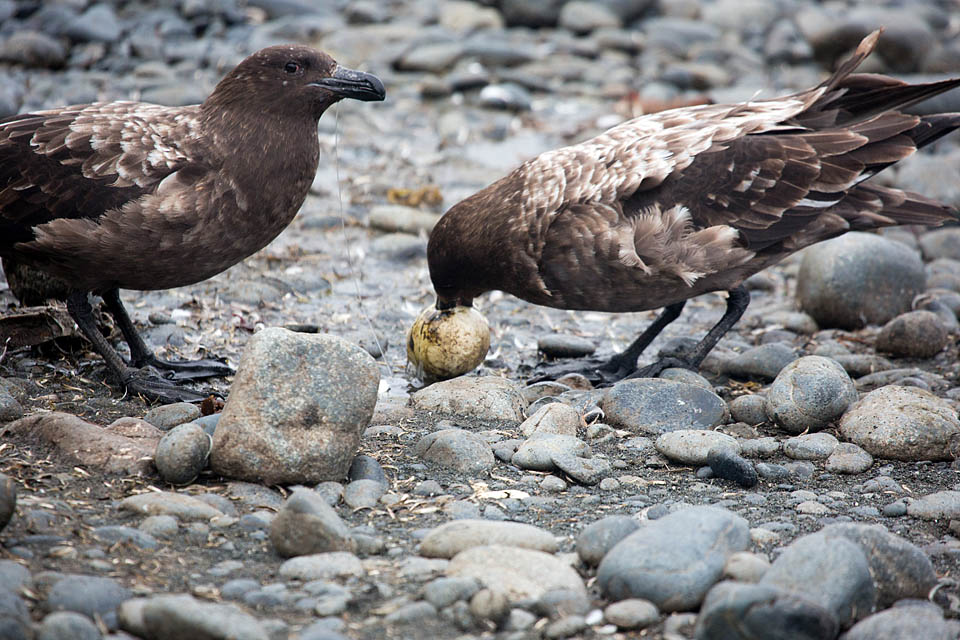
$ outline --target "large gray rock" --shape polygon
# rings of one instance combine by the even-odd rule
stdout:
[[[883,326],[876,339],[876,349],[898,357],[915,358],[930,358],[942,351],[949,341],[949,334],[947,328],[936,313],[926,310],[917,310],[898,315]]]
[[[489,443],[475,433],[462,429],[452,428],[433,432],[426,435],[418,441],[414,449],[414,453],[425,460],[453,469],[464,472],[480,472],[490,468],[494,465],[495,461],[492,449]]]
[[[356,544],[347,525],[319,493],[305,488],[296,489],[285,502],[271,523],[270,530],[271,541],[279,554],[284,557],[289,557],[335,551],[356,551]]]
[[[617,383],[607,391],[601,403],[608,422],[632,431],[658,435],[662,433],[683,429],[711,429],[724,421],[727,412],[725,402],[715,394],[699,386],[660,379],[643,378],[627,380]]]
[[[708,506],[696,506],[676,512],[649,523],[622,540],[605,555],[597,570],[598,583],[606,596],[613,600],[629,598],[644,598],[656,604],[661,611],[679,611],[692,609],[699,605],[706,593],[722,575],[728,554],[746,549],[750,541],[749,526],[743,518],[727,510]]]
[[[813,317],[822,328],[856,329],[871,324],[883,324],[894,317],[911,309],[912,300],[924,290],[926,277],[922,262],[918,253],[901,243],[875,235],[853,231],[837,238],[811,246],[804,250],[797,282],[797,298],[801,308]]]
[[[951,405],[928,391],[914,387],[890,385],[872,391],[848,409],[840,421],[840,432],[843,438],[858,445],[875,457],[910,461],[933,460],[952,460],[951,448],[960,436],[960,422],[955,411]]]
[[[356,453],[362,432],[369,424],[376,403],[379,383],[379,370],[372,357],[360,347],[330,335],[298,333],[279,328],[267,328],[252,337],[241,360],[227,401],[215,431],[210,463],[215,472],[228,477],[261,481],[268,484],[293,483],[313,483],[344,478]]]
[[[877,600],[877,595],[866,556],[860,546],[841,536],[828,536],[818,533],[804,536],[791,543],[775,561],[759,583],[798,593],[828,610],[834,615],[842,627],[846,627],[873,610]]]
[[[834,360],[820,356],[805,356],[787,365],[777,376],[766,395],[766,408],[767,416],[789,433],[799,434],[805,431],[819,431],[841,416],[858,397],[855,385],[844,369]]]
[[[960,635],[960,621],[944,619],[941,609],[935,604],[927,601],[911,600],[863,619],[841,636],[841,640],[900,640],[904,639],[945,640],[956,640]]]

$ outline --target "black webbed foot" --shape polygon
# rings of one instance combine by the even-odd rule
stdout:
[[[539,382],[556,380],[566,375],[575,374],[581,375],[588,379],[595,387],[610,385],[629,376],[635,368],[633,364],[628,362],[618,354],[606,360],[594,357],[586,358],[573,361],[569,360],[564,360],[556,362],[543,362],[537,365],[534,370],[534,377],[527,381],[529,385]]]
[[[138,368],[142,368],[146,366],[150,366],[163,371],[162,377],[168,380],[179,381],[191,381],[224,376],[233,375],[236,371],[221,359],[205,359],[190,361],[173,361],[163,360],[151,354],[146,358],[132,365]]]
[[[144,369],[126,368],[121,375],[121,382],[129,394],[141,396],[149,400],[163,404],[179,402],[189,402],[193,403],[202,401],[211,395],[221,396],[218,392],[208,390],[198,391],[186,388],[169,379],[158,375],[152,369]]]

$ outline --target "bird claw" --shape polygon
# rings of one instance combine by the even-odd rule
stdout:
[[[633,369],[624,365],[621,361],[614,357],[610,359],[589,358],[573,362],[565,361],[554,363],[539,363],[535,369],[536,375],[528,381],[528,384],[556,380],[570,374],[576,374],[584,376],[596,387],[610,385],[629,376]]]
[[[208,390],[204,391],[196,391],[182,387],[169,379],[146,370],[130,368],[124,373],[122,382],[129,394],[141,396],[149,400],[162,404],[181,402],[197,403],[203,401],[211,395],[222,396],[217,392]]]
[[[659,377],[664,370],[672,368],[681,368],[696,372],[699,369],[683,359],[678,357],[668,356],[660,359],[644,367],[637,369],[626,377],[630,379],[637,378],[654,378]]]
[[[234,374],[236,370],[220,359],[206,359],[191,361],[168,361],[152,356],[139,366],[151,366],[157,369],[163,370],[162,377],[167,380],[176,381],[189,381],[200,380],[215,377],[220,377]]]

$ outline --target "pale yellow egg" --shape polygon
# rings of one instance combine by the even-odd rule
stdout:
[[[421,312],[407,333],[407,346],[408,366],[420,378],[426,381],[449,379],[466,373],[481,365],[490,347],[490,333],[489,326],[484,316],[471,307],[460,306],[440,311],[432,304]]]

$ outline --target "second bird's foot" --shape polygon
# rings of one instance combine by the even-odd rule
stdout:
[[[193,403],[202,401],[212,395],[222,395],[217,392],[208,390],[198,391],[186,388],[180,385],[175,381],[161,376],[149,369],[141,369],[129,368],[124,371],[121,381],[129,394],[141,396],[149,400],[163,404],[179,402],[188,402]]]
[[[664,370],[675,368],[684,369],[698,373],[698,368],[681,358],[669,356],[660,359],[644,367],[638,368],[626,377],[631,379],[636,378],[652,378],[659,377]]]
[[[567,375],[575,374],[584,376],[596,387],[610,385],[629,376],[635,367],[626,365],[615,357],[607,360],[592,357],[579,360],[564,360],[559,362],[539,363],[534,370],[534,377],[528,380],[528,384],[546,381],[554,381]]]
[[[134,364],[139,367],[151,366],[156,369],[164,371],[163,377],[168,380],[179,381],[189,381],[233,375],[236,370],[220,359],[207,359],[188,361],[170,361],[151,356],[144,361]]]

